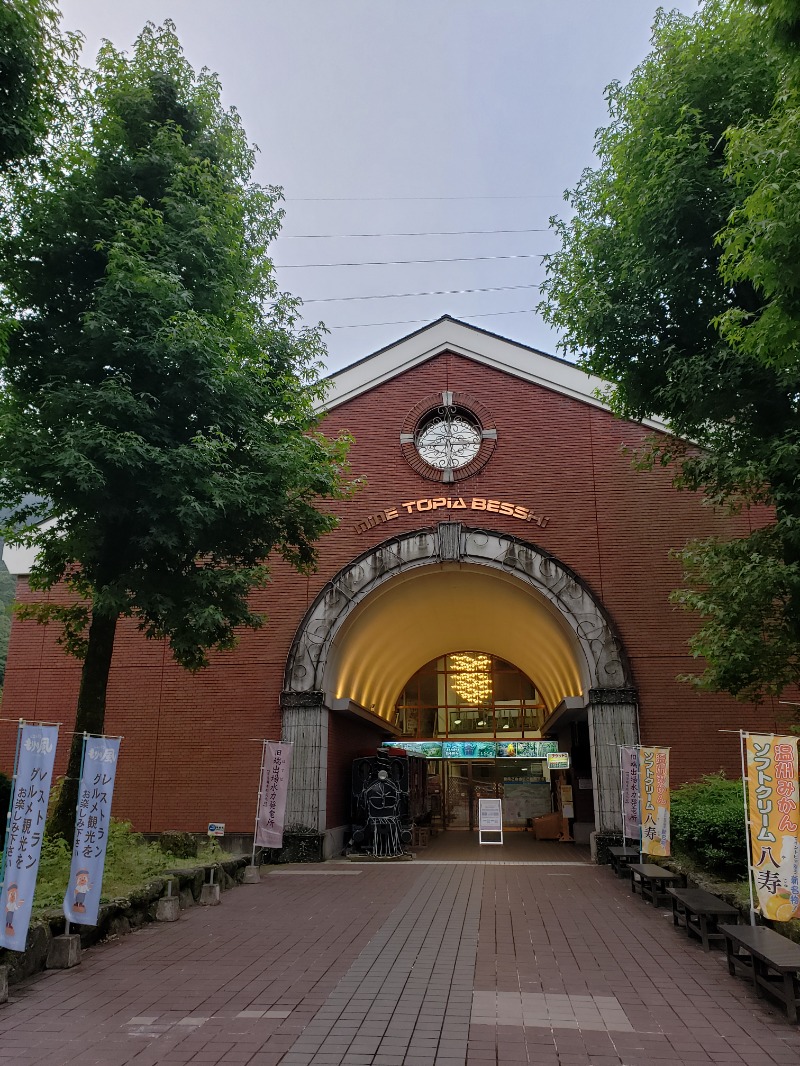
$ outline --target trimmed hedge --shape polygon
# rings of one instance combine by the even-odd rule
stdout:
[[[726,779],[723,773],[703,776],[699,781],[687,784],[671,793],[671,816],[672,838],[674,844],[710,872],[726,880],[747,879],[746,831],[743,804],[742,781]]]

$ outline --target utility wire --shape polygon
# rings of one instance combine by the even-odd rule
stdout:
[[[354,296],[335,298],[326,298],[306,299],[302,300],[303,305],[325,302],[343,302],[367,300],[376,300],[397,298],[420,297],[430,295],[445,295],[482,292],[490,292],[537,288],[542,287],[534,284],[527,285],[503,286],[481,288],[468,288],[449,290],[433,290],[407,293],[376,295]]]
[[[348,328],[361,328],[373,326],[382,326],[402,324],[412,324],[426,322],[430,322],[431,318],[422,318],[424,319],[406,320],[397,320],[389,322],[379,322],[328,326],[330,330]],[[536,312],[536,308],[530,308],[513,311],[507,311],[488,313],[463,315],[464,319],[479,317],[491,317],[501,315],[528,313]]]
[[[563,199],[562,194],[523,194],[521,195],[489,195],[467,196],[395,196],[341,197],[285,197],[286,202],[352,202],[375,201],[446,201],[469,200],[508,200],[531,199]]]
[[[379,261],[324,263],[298,264],[276,264],[276,269],[319,268],[326,267],[352,267],[365,266],[446,263],[482,261],[495,260],[506,260],[542,258],[544,254],[519,254],[515,255],[502,255],[470,257],[423,259],[413,260]]]
[[[393,237],[439,236],[450,235],[517,234],[540,232],[548,232],[548,227],[516,229],[465,230],[453,231],[412,231],[377,233],[373,232],[367,233],[319,234],[281,234],[278,239],[313,239],[344,238]]]

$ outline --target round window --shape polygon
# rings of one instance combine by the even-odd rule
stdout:
[[[467,465],[478,455],[482,441],[482,430],[473,415],[456,406],[445,406],[435,410],[422,420],[415,434],[414,443],[419,456],[430,466],[440,470],[455,470]]]
[[[401,427],[400,442],[402,454],[412,469],[425,479],[445,483],[454,483],[471,477],[487,463],[497,443],[497,431],[490,413],[479,400],[465,392],[444,390],[424,397],[408,413]]]

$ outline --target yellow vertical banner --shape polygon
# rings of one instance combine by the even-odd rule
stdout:
[[[785,921],[800,914],[800,843],[797,838],[800,821],[800,787],[798,783],[798,738],[790,736],[747,734],[745,744],[751,866],[751,877],[756,889],[759,913],[771,920]]]
[[[639,751],[639,769],[641,836],[641,851],[645,854],[657,856],[670,856],[670,802],[669,779],[669,748],[640,746]]]

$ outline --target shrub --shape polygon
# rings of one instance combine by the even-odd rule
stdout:
[[[0,772],[0,849],[4,844],[6,830],[7,818],[6,818],[11,798],[12,782],[4,773]]]
[[[159,847],[162,851],[181,858],[187,858],[196,857],[198,853],[198,842],[196,837],[189,832],[173,830],[163,832],[157,842]]]
[[[741,780],[727,780],[723,773],[703,776],[699,781],[687,784],[672,792],[671,803],[672,839],[676,845],[711,873],[730,880],[747,877],[747,850],[742,785]]]
[[[101,901],[126,897],[133,891],[169,870],[187,865],[186,856],[163,850],[157,843],[149,843],[127,823],[111,818],[109,828],[105,868],[102,887]],[[60,837],[44,837],[34,901],[34,911],[38,913],[47,908],[60,908],[68,884],[71,858],[71,846]],[[215,842],[198,847],[193,837],[197,858],[189,861],[190,866],[220,861],[222,854]]]

